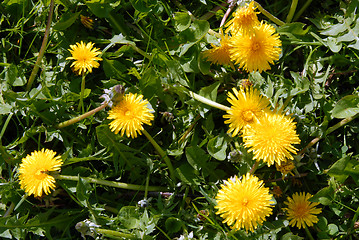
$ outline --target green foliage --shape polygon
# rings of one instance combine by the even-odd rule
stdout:
[[[282,42],[282,54],[269,71],[247,73],[230,67],[213,65],[203,57],[202,53],[218,43],[218,27],[228,8],[226,1],[162,1],[158,0],[90,1],[60,0],[56,1],[44,56],[40,63],[40,69],[30,90],[26,88],[44,38],[51,1],[4,0],[0,4],[1,17],[0,110],[0,238],[8,239],[81,239],[83,233],[88,240],[96,236],[100,239],[186,239],[265,239],[299,240],[309,238],[308,232],[316,239],[358,239],[359,203],[358,121],[359,105],[358,68],[359,33],[358,0],[314,2],[295,21],[276,27]],[[292,175],[283,176],[275,167],[261,163],[256,167],[253,156],[243,145],[241,136],[231,137],[223,117],[227,112],[190,98],[191,92],[229,107],[228,92],[243,85],[243,79],[248,79],[262,94],[270,99],[272,109],[285,112],[295,120],[301,144],[295,146],[298,150]],[[271,191],[279,186],[283,194],[276,197],[272,215],[253,232],[231,230],[217,213],[215,195],[223,181],[235,175],[241,176],[257,167],[255,173]],[[129,92],[141,94],[149,101],[155,117],[151,124],[143,126],[171,161],[175,179],[160,152],[155,149],[143,133],[134,139],[110,132],[108,115],[109,106],[71,125],[61,128],[57,125],[103,105],[103,91],[120,84]],[[22,159],[33,151],[44,148],[53,149],[64,161],[60,175],[76,177],[79,181],[56,179],[56,190],[40,199],[25,195],[19,184],[19,165]],[[284,201],[295,192],[309,192],[322,210],[317,223],[305,230],[290,226],[286,218]],[[81,95],[82,77],[72,71],[68,48],[80,41],[93,42],[102,54],[99,68],[95,68],[85,76],[85,87]],[[262,7],[280,19],[286,19],[290,6],[287,1],[261,2]],[[132,190],[91,182],[89,178],[145,186],[146,191]],[[99,232],[77,231],[75,225],[87,219],[98,226]],[[80,14],[93,20],[93,29],[87,28],[81,23]],[[262,14],[258,14],[260,20],[271,22]],[[158,187],[161,191],[147,191],[150,187]],[[85,109],[78,108],[81,98]]]

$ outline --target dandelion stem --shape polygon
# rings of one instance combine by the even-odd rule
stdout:
[[[254,174],[254,173],[259,165],[259,161],[256,161],[250,170],[249,173]]]
[[[78,112],[79,111],[82,109],[82,113],[84,113],[84,107],[83,100],[85,88],[85,80],[86,74],[84,73],[82,74],[81,89],[80,96],[80,100],[78,108]]]
[[[201,20],[208,20],[216,14],[216,12],[220,10],[221,9],[225,8],[228,4],[227,2],[224,2],[219,5],[215,7],[211,10],[199,18]]]
[[[10,216],[13,211],[15,207],[15,204],[12,202],[7,210],[3,216],[4,218]]]
[[[111,181],[93,178],[87,177],[80,177],[83,179],[91,183],[95,183],[101,185],[131,190],[141,191],[145,191],[146,187],[147,186],[131,184],[121,182]],[[79,176],[58,175],[53,175],[54,178],[60,180],[79,181]],[[148,186],[148,191],[167,191],[167,187],[155,186]]]
[[[293,19],[293,21],[297,21],[302,14],[306,9],[311,4],[312,0],[307,0],[305,4],[303,6],[297,13]]]
[[[286,22],[289,23],[292,21],[296,8],[297,8],[298,0],[292,0],[292,3],[286,19]]]
[[[223,17],[220,24],[220,27],[222,27],[226,21],[230,13],[236,5],[237,4],[230,4],[230,5]]]
[[[122,233],[117,231],[111,230],[106,229],[96,228],[96,232],[104,235],[111,236],[119,237],[125,239],[137,239],[137,237],[135,235],[131,234]]]
[[[28,92],[31,88],[32,85],[40,66],[40,64],[44,55],[47,44],[50,31],[50,28],[52,20],[54,5],[54,0],[51,0],[47,24],[46,27],[42,44],[36,61],[33,69],[30,76],[26,87],[26,91]]]
[[[68,126],[75,123],[80,121],[90,116],[103,109],[107,106],[108,103],[107,102],[98,107],[77,117],[74,118],[58,124],[56,125],[55,126],[56,129],[60,129]]]
[[[339,128],[350,122],[359,116],[359,113],[351,117],[346,118],[341,121],[333,126],[328,128],[325,133],[325,135],[318,137],[315,138],[304,147],[298,154],[298,155],[302,155],[306,150],[315,144],[325,136],[328,135]]]
[[[157,143],[148,132],[145,129],[141,131],[143,132],[143,133],[147,138],[159,154],[160,156],[165,162],[169,170],[171,179],[172,179],[174,182],[176,178],[175,176],[173,167],[171,162],[168,156],[167,155]]]
[[[198,101],[208,105],[219,109],[224,111],[228,111],[231,109],[228,107],[223,105],[208,99],[197,94],[191,91],[190,90],[189,94],[191,97]]]
[[[304,228],[308,237],[310,240],[314,240],[313,236],[312,235],[306,225]]]
[[[255,1],[254,3],[256,7],[260,10],[261,13],[267,17],[276,24],[280,26],[284,25],[285,23],[274,16],[263,8],[260,4]]]

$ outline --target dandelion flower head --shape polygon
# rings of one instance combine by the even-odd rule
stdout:
[[[212,44],[212,49],[207,50],[203,52],[203,56],[209,61],[215,64],[224,65],[229,65],[233,67],[234,68],[233,64],[231,61],[229,50],[230,48],[229,42],[230,44],[230,36],[221,34],[220,46],[216,46]]]
[[[243,88],[242,86],[238,92],[237,89],[233,88],[233,94],[229,91],[227,100],[231,105],[231,107],[223,117],[228,119],[224,123],[229,124],[229,128],[228,133],[232,133],[232,136],[236,136],[246,125],[249,125],[254,123],[256,119],[260,118],[264,112],[269,111],[269,105],[270,103],[267,97],[261,95],[257,89],[251,87]]]
[[[235,16],[225,25],[228,27],[225,32],[231,32],[234,36],[237,32],[241,31],[246,34],[250,32],[253,28],[255,26],[260,24],[259,19],[258,21],[257,14],[260,12],[255,12],[256,7],[254,5],[254,1],[252,1],[248,6],[239,8],[233,15]]]
[[[70,60],[74,60],[74,62],[70,65],[72,66],[74,71],[81,75],[82,73],[86,73],[87,71],[92,72],[92,68],[98,68],[100,63],[96,62],[102,60],[102,58],[98,57],[97,56],[101,53],[98,48],[93,48],[94,44],[90,42],[86,44],[82,41],[80,42],[82,43],[76,43],[76,45],[70,45],[70,49],[68,49],[72,55],[71,57],[68,57],[65,59]]]
[[[219,210],[215,213],[224,218],[223,223],[227,223],[230,227],[236,230],[242,229],[244,228],[247,232],[255,230],[259,224],[261,226],[266,217],[272,213],[272,196],[269,192],[269,188],[263,187],[263,181],[259,180],[257,177],[247,173],[241,180],[236,176],[225,181],[218,193],[216,197],[217,205],[214,207]]]
[[[143,124],[151,125],[151,121],[154,119],[154,115],[152,113],[152,109],[148,108],[149,103],[147,100],[143,99],[143,95],[129,93],[124,95],[122,100],[117,103],[109,112],[107,119],[113,119],[113,121],[109,124],[112,131],[116,134],[120,132],[122,137],[125,133],[127,137],[137,138],[137,133],[141,135],[141,131],[144,129]]]
[[[274,61],[279,59],[279,56],[281,52],[281,42],[277,33],[275,33],[275,28],[271,25],[263,22],[257,26],[255,26],[250,34],[246,34],[242,32],[239,32],[231,38],[230,49],[231,60],[235,62],[235,64],[239,64],[239,66],[249,72],[253,71],[257,71],[261,72],[265,70],[270,69],[270,64],[274,64]]]
[[[288,197],[286,202],[284,202],[288,207],[283,209],[287,211],[287,216],[290,221],[289,225],[298,227],[299,229],[303,227],[304,228],[307,226],[313,226],[313,223],[317,223],[319,218],[315,215],[321,213],[321,209],[315,207],[320,203],[307,201],[313,196],[309,193],[296,193],[292,195],[292,198]]]
[[[295,175],[292,172],[292,171],[295,167],[295,165],[293,161],[294,160],[287,160],[289,159],[285,160],[287,161],[281,162],[281,165],[276,164],[276,167],[277,171],[281,172],[283,176],[283,177],[289,173],[292,175]]]
[[[297,149],[291,144],[299,144],[300,140],[296,131],[296,125],[291,118],[281,114],[267,112],[256,122],[246,129],[243,134],[244,147],[249,148],[249,152],[253,152],[254,156],[253,158],[257,160],[261,160],[270,166],[277,162],[279,166],[288,159],[293,159],[292,154],[296,154]]]
[[[89,29],[93,29],[94,22],[93,19],[92,19],[89,17],[82,15],[80,15],[80,20],[83,25],[87,28]]]
[[[55,189],[55,181],[54,177],[48,174],[50,172],[60,170],[60,168],[63,163],[60,156],[56,156],[56,152],[47,149],[43,149],[40,151],[35,151],[23,158],[19,169],[19,173],[20,187],[29,195],[33,194],[36,197],[40,197],[44,194],[42,193],[49,194],[51,189]]]

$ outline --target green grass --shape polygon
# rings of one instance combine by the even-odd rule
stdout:
[[[359,19],[357,9],[358,1],[302,1],[290,3],[284,0],[258,2],[270,15],[258,14],[259,19],[275,25],[282,42],[282,54],[269,71],[248,73],[230,67],[211,65],[201,57],[201,53],[215,43],[220,23],[228,8],[226,1],[168,1],[158,0],[136,1],[88,1],[66,0],[54,1],[52,10],[50,1],[5,0],[0,3],[1,18],[0,105],[0,239],[81,239],[81,233],[101,239],[172,239],[193,235],[193,239],[309,239],[310,235],[315,239],[358,239],[359,204],[358,120],[359,106],[358,81]],[[198,101],[198,95],[228,107],[227,94],[234,87],[239,88],[242,79],[249,79],[262,94],[270,99],[272,107],[281,108],[295,120],[301,144],[297,145],[299,155],[294,156],[296,168],[293,175],[282,176],[275,167],[260,163],[254,173],[270,189],[278,185],[284,193],[276,199],[272,215],[253,232],[231,230],[216,213],[216,194],[223,181],[234,175],[243,176],[254,167],[255,161],[244,146],[241,136],[232,137],[227,133],[228,125],[223,123],[225,111]],[[150,103],[154,111],[155,118],[151,126],[144,125],[146,132],[134,139],[111,132],[109,128],[108,106],[71,124],[58,125],[102,106],[104,90],[120,84],[124,86],[127,92],[142,94]],[[18,170],[22,159],[33,151],[43,148],[51,149],[61,155],[64,164],[56,181],[57,189],[40,199],[29,196],[20,188]],[[289,226],[284,210],[286,198],[296,192],[309,192],[322,210],[317,223],[305,230]],[[81,41],[92,42],[102,51],[100,66],[87,75],[83,86],[81,76],[76,75],[71,69],[69,46]],[[93,29],[88,29],[80,22],[80,14],[94,20]],[[81,227],[86,219],[92,222],[96,231],[92,233]],[[145,207],[139,203],[143,198],[148,201]],[[83,108],[78,106],[83,100]]]

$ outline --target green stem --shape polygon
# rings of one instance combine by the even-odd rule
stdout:
[[[306,9],[307,8],[308,8],[312,1],[313,0],[307,0],[305,4],[303,6],[297,13],[293,19],[293,21],[297,21],[302,14]]]
[[[130,44],[130,45],[133,49],[144,57],[151,60],[152,59],[151,55],[148,54],[141,49],[134,45]]]
[[[101,234],[106,235],[112,236],[119,237],[126,239],[137,239],[135,235],[131,234],[122,233],[117,231],[111,230],[106,229],[96,228],[96,232]]]
[[[83,179],[91,183],[95,183],[101,185],[124,189],[140,191],[144,191],[146,190],[146,186],[140,185],[131,184],[119,182],[105,180],[87,177],[80,177]],[[60,180],[79,181],[79,176],[58,175],[53,175],[54,178]],[[167,191],[167,187],[155,186],[148,186],[148,191],[153,191],[158,192]]]
[[[304,228],[308,237],[310,240],[314,240],[313,236],[312,235],[306,225]]]
[[[298,1],[299,0],[292,0],[292,3],[286,19],[286,22],[289,23],[292,21],[293,17],[297,7]]]
[[[254,173],[259,165],[259,161],[256,161],[250,170],[249,173],[254,174]]]
[[[8,116],[4,124],[0,133],[0,140],[1,140],[9,123],[9,122],[11,119],[13,115],[12,111]]]
[[[80,100],[78,108],[78,110],[79,112],[82,108],[82,113],[84,113],[84,107],[83,100],[85,88],[85,80],[86,74],[83,73],[82,75],[81,88],[80,96]]]
[[[55,128],[59,129],[63,128],[80,121],[90,116],[103,109],[107,106],[108,103],[107,102],[98,107],[77,117],[74,118],[58,124],[54,126],[56,127]]]
[[[37,59],[34,67],[32,71],[26,87],[26,91],[28,92],[31,88],[32,85],[40,66],[40,64],[44,55],[47,44],[50,31],[50,28],[52,20],[54,5],[54,0],[51,0],[50,5],[49,14],[47,23],[45,31],[43,40]]]
[[[147,199],[148,193],[149,180],[150,176],[150,171],[149,169],[146,179],[145,188],[146,186],[144,194],[144,199]]]
[[[173,167],[171,162],[168,156],[167,155],[157,143],[148,132],[145,129],[141,131],[143,132],[143,133],[147,138],[159,154],[160,156],[165,162],[169,170],[171,179],[175,182],[176,178],[175,176]]]
[[[12,202],[11,204],[3,216],[3,217],[7,217],[10,216],[13,211],[15,207],[15,204]]]
[[[224,111],[228,111],[232,109],[228,107],[213,101],[199,95],[191,91],[190,90],[189,94],[191,97],[198,101],[208,105],[219,109]]]
[[[260,12],[276,24],[280,26],[284,25],[285,23],[274,16],[263,8],[260,4],[255,1],[254,3],[256,7],[260,10]]]
[[[328,135],[339,128],[350,122],[359,116],[359,114],[357,114],[351,117],[346,118],[341,121],[333,126],[328,128],[326,131],[324,136],[327,135]],[[306,147],[304,147],[298,154],[298,155],[302,155],[306,150],[315,144],[321,139],[324,137],[322,136],[314,138]]]

